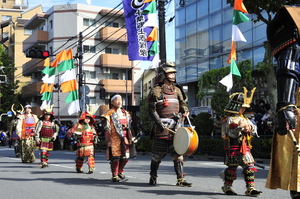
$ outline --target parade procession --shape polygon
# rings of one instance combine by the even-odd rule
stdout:
[[[0,61],[0,198],[98,198],[248,198],[253,197],[270,199],[283,198],[300,199],[300,0],[261,1],[257,0],[117,0],[106,1],[77,0],[72,1],[8,0],[0,3],[1,26]]]

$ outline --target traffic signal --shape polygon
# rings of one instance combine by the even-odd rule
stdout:
[[[30,58],[34,58],[45,59],[50,56],[50,55],[49,51],[45,50],[33,49],[29,49],[28,51],[27,49],[26,56],[26,57]]]
[[[104,88],[100,88],[100,99],[105,99],[106,91]]]

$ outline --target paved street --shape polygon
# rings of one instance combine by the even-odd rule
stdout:
[[[140,153],[136,159],[132,159],[127,165],[125,169],[125,174],[127,179],[123,182],[115,183],[110,182],[111,175],[109,162],[105,160],[105,154],[103,150],[96,153],[95,165],[96,169],[93,174],[87,174],[87,164],[83,165],[85,173],[80,174],[75,172],[75,152],[63,151],[52,151],[50,155],[49,164],[48,168],[41,169],[39,166],[39,160],[30,164],[21,163],[20,159],[14,157],[13,149],[6,146],[0,146],[0,198],[14,199],[25,198],[49,199],[58,198],[70,198],[74,199],[81,198],[87,199],[91,198],[141,198],[145,199],[156,198],[207,198],[211,199],[234,198],[252,198],[244,195],[245,188],[245,184],[241,175],[241,169],[238,170],[238,178],[234,183],[233,189],[240,195],[236,196],[226,196],[221,192],[222,181],[218,174],[225,168],[221,157],[205,156],[200,156],[186,157],[184,166],[187,181],[193,182],[193,187],[181,187],[175,186],[176,182],[176,177],[173,169],[173,165],[170,157],[167,157],[163,160],[159,169],[158,186],[148,186],[149,174],[150,153],[144,154]],[[271,190],[264,188],[268,170],[268,161],[261,160],[266,167],[265,171],[259,168],[256,174],[256,188],[262,190],[263,194],[257,198],[274,199],[289,198],[289,192],[282,190]],[[38,150],[36,150],[36,157],[39,158]]]

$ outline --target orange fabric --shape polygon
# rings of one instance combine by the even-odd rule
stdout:
[[[243,3],[243,0],[234,0],[234,10],[238,10],[244,13],[248,13],[247,9],[246,8]]]
[[[57,58],[58,62],[62,62],[63,61],[68,60],[67,55],[67,54],[66,50],[62,50],[61,52],[56,55],[56,60]]]
[[[147,38],[147,41],[157,41],[158,39],[158,28],[156,27],[155,26]]]
[[[63,93],[68,92],[69,92],[73,91],[77,89],[77,83],[76,79],[75,79],[61,83],[61,88]]]
[[[72,49],[70,49],[66,51],[67,60],[68,59],[73,59]]]
[[[243,136],[241,145],[240,149],[240,153],[244,155],[246,155],[247,150],[246,137],[247,136]]]
[[[44,65],[45,67],[49,67],[50,65],[50,58],[48,56],[44,61]]]
[[[232,57],[235,61],[236,59],[236,50],[235,43],[233,40],[231,43],[231,51],[228,57],[227,63],[230,64],[231,63],[231,59]]]
[[[41,89],[40,93],[49,92],[53,92],[54,84],[50,84],[50,86],[48,83],[44,83],[41,87]]]
[[[56,59],[51,63],[51,67],[57,67],[58,65],[58,60]]]

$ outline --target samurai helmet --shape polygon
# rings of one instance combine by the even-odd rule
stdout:
[[[256,89],[256,87],[254,87],[251,91],[251,93],[249,97],[248,96],[248,91],[245,86],[244,88],[243,86],[244,92],[244,105],[243,103],[242,107],[250,108],[250,104],[251,104],[254,93]]]
[[[89,124],[91,125],[95,123],[95,119],[93,118],[97,117],[91,113],[93,112],[89,111],[89,107],[90,106],[86,105],[86,111],[82,113],[79,119],[79,123],[82,123],[84,119],[86,119],[88,116],[90,119],[90,120]]]
[[[248,90],[244,87],[243,86],[244,92],[245,93],[234,93],[231,95],[230,96],[230,100],[225,109],[223,110],[226,112],[238,114],[241,107],[249,108],[251,107],[250,104],[251,104],[254,93],[254,92],[256,89],[256,87],[255,87],[251,90],[251,94],[249,98],[248,95]]]
[[[169,63],[162,64],[158,67],[157,72],[157,74],[155,78],[155,83],[159,83],[164,81],[162,80],[164,80],[167,73],[176,73],[177,71],[173,63],[169,62]]]
[[[46,106],[42,111],[42,115],[38,118],[41,120],[43,120],[45,115],[50,115],[50,119],[53,120],[54,118],[54,112],[52,111],[54,104],[53,104],[49,107],[50,106]]]
[[[229,96],[230,100],[225,109],[223,110],[226,112],[237,114],[244,103],[244,94],[242,93],[233,93],[233,94]]]
[[[23,108],[22,104],[20,104],[21,108],[21,110],[14,110],[14,105],[15,105],[14,103],[11,107],[11,111],[13,112],[15,116],[18,114],[20,114],[24,112],[24,106]]]

